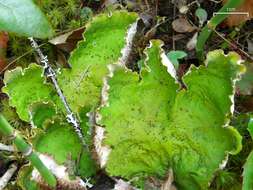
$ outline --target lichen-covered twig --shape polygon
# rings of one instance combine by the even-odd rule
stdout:
[[[196,48],[196,52],[199,59],[203,60],[204,58],[204,46],[206,43],[206,42],[213,31],[217,26],[229,16],[229,14],[215,14],[217,15],[213,16],[206,26],[203,28],[198,38]],[[228,0],[226,4],[219,10],[219,13],[228,12],[241,5],[244,1],[245,0]]]
[[[68,122],[72,125],[80,140],[88,152],[89,149],[87,144],[85,141],[84,136],[81,129],[80,124],[80,123],[75,115],[72,111],[57,81],[56,74],[55,72],[50,65],[47,57],[43,54],[36,41],[31,37],[29,39],[31,42],[32,47],[35,49],[40,59],[40,61],[44,68],[44,75],[51,80],[54,86],[56,91],[62,102],[63,103],[67,113],[67,115],[66,117]]]
[[[0,190],[3,190],[7,185],[10,180],[14,174],[16,172],[17,168],[16,164],[11,164],[11,165],[10,167],[0,179]]]
[[[4,117],[0,114],[0,132],[4,135],[11,139],[14,143],[19,151],[25,156],[27,157],[27,158],[32,164],[39,172],[45,181],[51,187],[55,187],[57,183],[56,179],[49,169],[45,166],[38,156],[37,153],[34,152],[31,146],[27,143],[25,141],[18,133],[17,135],[17,131],[13,129]]]
[[[4,151],[13,152],[15,151],[14,147],[10,145],[7,145],[0,143],[0,151]]]
[[[0,179],[0,190],[4,189],[7,185],[10,180],[16,171],[17,170],[17,166],[14,162],[10,167]]]

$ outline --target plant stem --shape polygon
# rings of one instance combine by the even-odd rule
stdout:
[[[226,4],[217,12],[220,13],[227,13],[229,14],[217,14],[211,18],[211,19],[202,30],[198,38],[196,48],[197,57],[201,60],[205,59],[204,58],[204,47],[206,42],[213,31],[217,26],[218,25],[228,17],[230,12],[235,8],[236,8],[241,5],[244,1],[245,0],[228,0]]]
[[[49,186],[54,188],[56,186],[57,182],[56,178],[55,177],[51,172],[43,163],[35,152],[33,152],[33,150],[31,146],[27,143],[25,141],[20,135],[16,134],[15,130],[13,129],[4,117],[0,114],[0,131],[2,134],[11,138],[19,151],[21,151],[23,155],[27,157],[35,168],[37,169],[45,181]]]

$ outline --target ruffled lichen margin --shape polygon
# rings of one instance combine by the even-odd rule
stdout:
[[[90,127],[86,114],[91,110],[90,116],[94,109],[98,106],[100,94],[103,84],[103,78],[107,72],[107,65],[114,63],[118,64],[119,57],[122,56],[121,63],[123,64],[124,60],[129,54],[129,50],[132,46],[132,41],[136,31],[136,26],[137,14],[124,11],[115,11],[112,15],[102,14],[95,17],[92,21],[87,24],[83,42],[79,43],[77,49],[72,52],[70,60],[71,69],[60,69],[57,75],[58,82],[67,100],[74,112],[80,116],[82,126],[87,133],[86,138],[90,138],[89,130],[86,129]],[[3,91],[10,97],[10,105],[16,108],[19,116],[23,120],[34,124],[34,117],[30,117],[33,111],[30,105],[42,103],[51,102],[57,110],[56,116],[53,114],[43,118],[48,121],[39,123],[43,132],[39,132],[33,140],[33,144],[36,150],[46,155],[50,155],[59,164],[65,164],[76,160],[78,153],[81,152],[79,144],[69,126],[62,118],[64,111],[57,95],[52,85],[48,83],[43,75],[43,68],[35,64],[30,64],[28,68],[23,69],[17,68],[12,71],[8,71],[5,76],[5,84]],[[93,169],[88,158],[80,157],[80,163],[76,163],[75,167],[82,173],[82,177],[90,176],[90,173],[94,174]],[[69,151],[73,155],[66,155]],[[64,140],[69,136],[67,141]],[[86,156],[86,153],[81,154]],[[59,149],[62,151],[57,151]]]
[[[94,139],[95,149],[101,166],[112,176],[118,176],[128,179],[135,177],[144,178],[148,176],[154,176],[160,178],[164,177],[169,168],[173,169],[176,185],[181,189],[206,189],[215,171],[224,165],[228,154],[236,154],[241,148],[240,137],[236,130],[227,125],[233,110],[234,83],[241,73],[240,59],[238,55],[233,53],[226,55],[221,51],[210,52],[207,57],[206,66],[194,67],[182,78],[187,88],[179,90],[179,85],[176,80],[175,70],[161,49],[162,43],[158,41],[152,41],[152,45],[146,49],[146,58],[139,74],[133,72],[125,68],[124,63],[131,47],[131,40],[135,31],[135,23],[131,26],[127,35],[126,44],[121,40],[120,47],[113,46],[110,50],[106,47],[113,40],[117,41],[117,36],[108,36],[108,31],[113,30],[113,34],[120,34],[118,38],[124,36],[127,24],[125,19],[121,19],[125,24],[121,25],[125,30],[118,31],[118,19],[123,17],[117,12],[118,17],[112,17],[110,21],[106,15],[97,16],[87,27],[85,42],[81,42],[70,58],[71,70],[64,69],[59,72],[59,82],[73,110],[78,113],[82,107],[93,111],[97,106],[102,88],[102,104],[98,111],[97,124]],[[38,84],[43,86],[43,93],[39,90],[40,94],[32,94],[34,99],[29,99],[30,93],[24,89],[25,85],[20,85],[16,92],[26,92],[26,99],[33,102],[24,101],[21,105],[18,99],[14,107],[20,106],[19,116],[26,121],[30,119],[27,111],[30,104],[39,101],[46,102],[57,96],[52,96],[51,87],[46,87],[45,80],[41,77],[42,69],[32,65],[24,72],[16,68],[17,73],[8,78],[8,85],[19,76],[24,76],[27,71],[35,71],[41,75],[37,75]],[[29,82],[23,83],[33,90],[34,81],[26,75]],[[136,19],[136,15],[131,15],[127,23]],[[109,76],[102,80],[108,71],[109,67]],[[121,59],[117,62],[119,55],[122,54]],[[52,100],[59,107],[57,100]],[[120,51],[125,44],[125,50]],[[114,63],[121,62],[121,66]],[[84,53],[83,49],[89,50]],[[17,99],[20,95],[15,95]]]
[[[241,59],[236,53],[230,53],[226,55],[220,50],[209,52],[204,66],[197,67],[192,66],[187,74],[182,78],[187,88],[179,90],[179,86],[171,69],[167,70],[171,65],[164,67],[164,57],[161,56],[163,52],[161,48],[162,44],[160,41],[152,41],[151,47],[146,50],[147,57],[139,75],[130,71],[123,66],[113,65],[109,67],[110,72],[108,76],[104,87],[102,104],[97,113],[97,132],[94,138],[97,144],[96,151],[100,157],[100,164],[111,176],[120,176],[129,180],[135,177],[144,178],[148,176],[163,177],[171,166],[175,174],[175,182],[180,189],[203,189],[207,188],[215,172],[226,164],[228,154],[237,154],[241,148],[241,137],[235,129],[228,125],[229,119],[233,113],[235,81],[239,78],[245,67],[240,65]]]

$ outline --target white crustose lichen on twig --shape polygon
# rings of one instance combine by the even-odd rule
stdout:
[[[32,47],[34,48],[37,53],[44,68],[44,75],[51,80],[60,99],[64,105],[65,108],[67,112],[67,117],[66,115],[67,120],[73,127],[80,140],[86,149],[89,150],[88,146],[85,141],[84,136],[81,129],[80,124],[80,123],[75,115],[72,111],[57,81],[56,74],[52,67],[50,65],[47,56],[44,55],[38,45],[36,41],[31,37],[29,39],[31,42]]]

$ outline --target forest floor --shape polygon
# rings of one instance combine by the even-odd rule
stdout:
[[[161,39],[164,43],[164,48],[166,52],[177,51],[183,52],[185,55],[178,59],[179,64],[178,75],[182,77],[190,67],[191,63],[197,66],[200,64],[195,51],[197,36],[207,21],[223,6],[222,1],[208,0],[172,0],[168,1],[164,0],[147,0],[143,1],[125,0],[120,1],[114,0],[90,0],[86,1],[74,0],[49,1],[37,0],[37,3],[48,17],[57,33],[58,39],[54,39],[49,41],[44,40],[38,41],[42,44],[41,48],[49,57],[49,59],[55,68],[62,67],[69,67],[68,59],[72,50],[76,48],[77,42],[83,39],[82,33],[85,29],[84,25],[95,15],[104,12],[109,13],[116,9],[125,9],[139,13],[141,19],[138,26],[139,34],[135,40],[135,50],[131,52],[131,60],[128,67],[133,70],[138,70],[137,61],[142,55],[143,50],[149,42],[150,39]],[[231,124],[237,128],[243,137],[243,149],[239,154],[230,157],[226,168],[216,174],[215,178],[211,184],[210,189],[222,190],[235,189],[242,183],[242,175],[243,167],[248,155],[252,149],[253,143],[248,132],[246,127],[253,109],[253,21],[250,20],[251,14],[250,9],[242,8],[242,11],[248,12],[250,16],[232,16],[217,27],[210,38],[209,38],[205,47],[205,52],[217,49],[222,49],[226,52],[233,51],[237,52],[243,59],[247,61],[247,71],[240,82],[236,84],[235,111]],[[38,58],[33,51],[29,41],[25,38],[16,36],[15,34],[2,32],[0,36],[0,89],[3,85],[4,72],[18,66],[25,67],[32,62],[38,62]],[[8,118],[12,118],[12,122],[20,126],[21,131],[27,131],[26,124],[15,115],[15,110],[7,106],[7,97],[5,93],[0,93],[0,109]],[[97,183],[91,190],[108,190],[113,188],[114,181],[101,172],[96,178]],[[4,174],[13,162],[17,161],[10,158],[9,153],[4,152],[0,152],[0,177]],[[195,12],[201,7],[207,14],[207,18],[201,23]],[[11,178],[12,183],[8,185],[7,189],[18,189],[14,182],[16,175]],[[19,158],[18,163],[18,168],[27,162],[18,155],[14,155]],[[246,7],[251,7],[253,12],[252,0]]]

